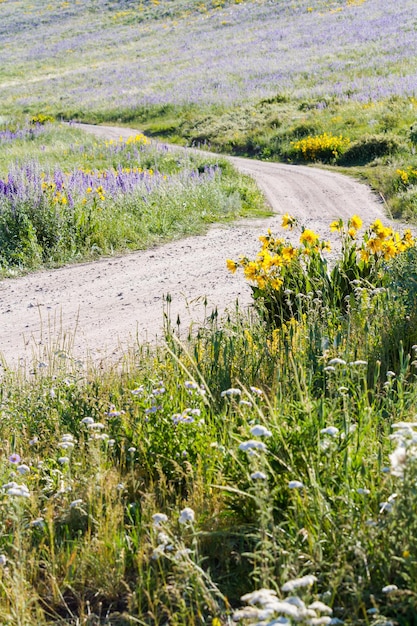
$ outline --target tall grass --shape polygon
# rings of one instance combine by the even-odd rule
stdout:
[[[60,352],[53,356],[54,367],[36,368],[30,379],[8,371],[2,378],[1,557],[0,617],[5,624],[87,623],[94,624],[228,624],[233,613],[241,624],[251,623],[239,597],[263,586],[286,602],[285,583],[309,606],[318,598],[333,609],[333,617],[352,624],[367,624],[374,610],[382,619],[410,623],[415,610],[415,535],[413,531],[414,479],[415,345],[409,346],[410,332],[416,333],[415,321],[403,324],[413,297],[405,284],[401,292],[370,290],[357,295],[344,315],[325,316],[317,301],[298,321],[293,318],[276,330],[238,310],[220,322],[216,316],[190,340],[184,343],[168,327],[164,345],[135,347],[121,369],[89,371]],[[414,252],[391,270],[394,284],[415,268]],[[270,603],[270,623],[286,606]],[[308,575],[306,588],[290,582]],[[252,604],[252,614],[259,622],[260,606]]]

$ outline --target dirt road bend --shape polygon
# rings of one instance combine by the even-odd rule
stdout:
[[[242,308],[250,303],[250,289],[241,275],[231,275],[224,264],[227,258],[237,259],[240,254],[255,255],[259,248],[258,237],[269,229],[279,233],[282,215],[287,212],[299,218],[303,223],[328,239],[330,222],[340,217],[347,218],[356,213],[368,224],[378,218],[387,220],[382,203],[366,186],[342,175],[319,169],[229,157],[239,170],[254,177],[274,210],[274,216],[266,219],[243,220],[227,225],[214,225],[205,236],[196,236],[148,250],[76,265],[34,273],[20,278],[0,281],[0,351],[8,367],[46,360],[53,350],[70,348],[72,354],[82,360],[88,356],[96,362],[110,358],[117,359],[127,347],[137,341],[152,340],[162,336],[165,294],[172,296],[171,317],[174,322],[179,318],[185,336],[191,320],[197,325],[215,308],[222,312],[238,299]],[[81,125],[85,130],[103,138],[125,138],[137,133],[136,129]]]

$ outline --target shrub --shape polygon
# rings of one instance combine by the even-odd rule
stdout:
[[[338,164],[343,165],[362,165],[368,163],[377,158],[396,153],[400,149],[401,145],[397,138],[391,135],[364,135],[362,138],[352,143],[338,159]]]
[[[51,123],[55,121],[54,117],[50,115],[41,114],[37,114],[30,119],[30,123],[33,125],[43,125],[47,123]]]
[[[417,144],[417,122],[410,127],[409,136],[410,141],[414,144]]]
[[[342,136],[336,136],[326,133],[316,136],[310,136],[291,143],[293,155],[297,158],[306,161],[311,161],[334,162],[346,149],[351,140]]]

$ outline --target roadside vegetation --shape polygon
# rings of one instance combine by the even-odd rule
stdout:
[[[190,331],[166,312],[165,341],[158,345],[132,345],[121,362],[96,368],[73,357],[70,342],[35,356],[31,370],[12,370],[2,362],[0,394],[0,623],[9,626],[57,625],[230,626],[321,625],[407,626],[416,622],[417,608],[417,464],[417,247],[409,229],[394,231],[378,220],[364,233],[360,214],[328,225],[340,235],[342,254],[331,266],[326,260],[328,244],[290,215],[283,215],[283,228],[299,229],[299,246],[286,240],[286,232],[264,234],[256,258],[225,259],[230,272],[242,272],[253,288],[252,310],[231,309],[222,320],[214,310],[201,328]],[[219,155],[168,150],[154,145],[149,137],[252,157],[335,168],[366,180],[382,195],[389,213],[415,223],[417,207],[417,104],[415,86],[416,3],[411,0],[318,0],[286,2],[94,1],[45,5],[40,1],[0,0],[0,28],[2,108],[0,120],[0,270],[3,276],[145,247],[204,230],[209,223],[265,213],[261,193]],[[142,131],[127,141],[101,142],[55,119],[134,125]]]
[[[251,179],[240,174],[224,159],[185,151],[172,151],[154,144],[140,133],[123,141],[95,141],[79,130],[36,117],[33,121],[9,122],[0,127],[0,268],[4,275],[122,252],[140,249],[188,235],[204,232],[210,223],[233,219],[240,216],[267,214],[268,210],[262,196]]]
[[[416,610],[415,480],[417,324],[416,315],[416,249],[410,233],[395,233],[376,221],[363,245],[355,242],[361,226],[359,216],[353,216],[349,224],[334,223],[344,241],[344,253],[328,279],[320,270],[322,244],[312,231],[301,230],[299,247],[290,256],[269,233],[262,240],[262,264],[258,257],[257,272],[245,272],[255,289],[263,288],[252,315],[237,310],[221,321],[214,313],[194,336],[167,321],[164,346],[133,346],[120,366],[97,371],[72,358],[70,351],[56,345],[28,374],[4,370],[1,389],[2,444],[0,529],[0,620],[5,624],[200,624],[365,624],[411,624]],[[279,266],[281,287],[275,283]],[[252,261],[241,261],[244,271]],[[293,281],[301,283],[295,294]]]

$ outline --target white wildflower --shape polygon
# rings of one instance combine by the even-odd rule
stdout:
[[[250,401],[244,400],[240,400],[239,403],[239,405],[248,407],[252,407],[252,403]]]
[[[180,513],[179,520],[178,520],[180,524],[182,524],[193,523],[195,519],[195,515],[194,510],[189,507],[185,507]]]
[[[7,558],[4,554],[0,554],[0,567],[4,567],[5,566],[7,562]]]
[[[236,388],[230,388],[221,392],[221,397],[230,396],[240,396],[242,392],[241,391],[240,389]]]
[[[403,478],[407,459],[407,450],[404,443],[400,441],[400,443],[392,454],[389,455],[391,463],[391,468],[390,470],[392,475],[398,477]]]
[[[30,525],[33,527],[44,528],[45,526],[45,520],[41,517],[39,517],[32,521]]]
[[[319,612],[319,613],[323,613],[327,615],[331,615],[333,611],[331,608],[322,602],[317,600],[313,602],[313,603],[309,605],[309,608]]]
[[[29,473],[30,471],[30,470],[29,466],[25,464],[20,464],[22,465],[17,466],[16,470],[19,474],[23,475]]]
[[[365,488],[359,488],[356,490],[359,495],[369,495],[371,493],[369,489]]]
[[[283,592],[291,592],[298,588],[309,587],[313,585],[318,579],[313,575],[305,575],[303,577],[291,580],[286,582],[281,588]]]
[[[270,437],[272,436],[272,432],[265,427],[265,426],[257,424],[252,427],[250,431],[253,436],[266,437]]]
[[[74,441],[74,437],[73,435],[69,433],[66,433],[61,436],[61,440],[66,442],[70,442]]]
[[[398,588],[395,584],[391,584],[386,586],[385,585],[382,589],[382,592],[386,594],[388,594],[398,590]]]
[[[69,508],[76,508],[80,506],[83,502],[84,501],[80,498],[71,502],[69,506],[71,507]]]
[[[263,391],[259,388],[251,385],[250,390],[254,395],[261,396],[263,395]]]
[[[154,527],[157,528],[162,524],[167,522],[169,517],[165,514],[161,513],[157,513],[152,516],[153,524]]]
[[[69,457],[65,456],[58,458],[58,461],[61,465],[68,464],[70,460]]]
[[[57,444],[57,447],[62,449],[65,450],[74,448],[74,443],[70,441],[62,441]]]
[[[338,435],[339,431],[338,427],[330,426],[325,428],[320,431],[321,434],[329,435],[331,437],[335,437]]]
[[[254,480],[265,480],[267,479],[267,475],[263,472],[259,471],[254,471],[250,476],[251,479]]]
[[[159,532],[157,538],[158,544],[166,545],[170,543],[170,537],[164,532]]]
[[[249,606],[238,610],[234,612],[233,617],[233,621],[237,622],[241,622],[243,620],[251,620],[258,619],[260,611],[257,607]]]
[[[91,417],[86,417],[81,420],[82,425],[83,424],[88,425],[94,424],[94,419]]]
[[[334,358],[329,361],[328,360],[328,365],[332,366],[333,365],[346,365],[346,361],[340,358],[336,358],[338,357]]]
[[[87,424],[88,428],[95,430],[101,430],[105,428],[104,424],[103,424],[100,422],[95,422],[93,421],[92,423],[90,422]]]
[[[325,368],[324,366],[324,371],[329,372],[335,372],[336,370],[337,369],[333,366],[326,366]]]
[[[288,487],[291,489],[301,489],[305,487],[301,481],[293,480],[288,483]]]
[[[239,445],[239,449],[243,451],[248,451],[255,450],[264,452],[268,450],[266,446],[263,442],[255,440],[249,440],[245,442],[243,442]]]
[[[30,493],[26,485],[22,485],[14,484],[16,485],[8,489],[6,493],[9,495],[14,496],[28,498],[30,497]]]
[[[262,606],[272,601],[276,601],[277,591],[263,588],[252,592],[250,592],[242,596],[241,595],[241,600],[251,605],[255,604],[259,604]]]

